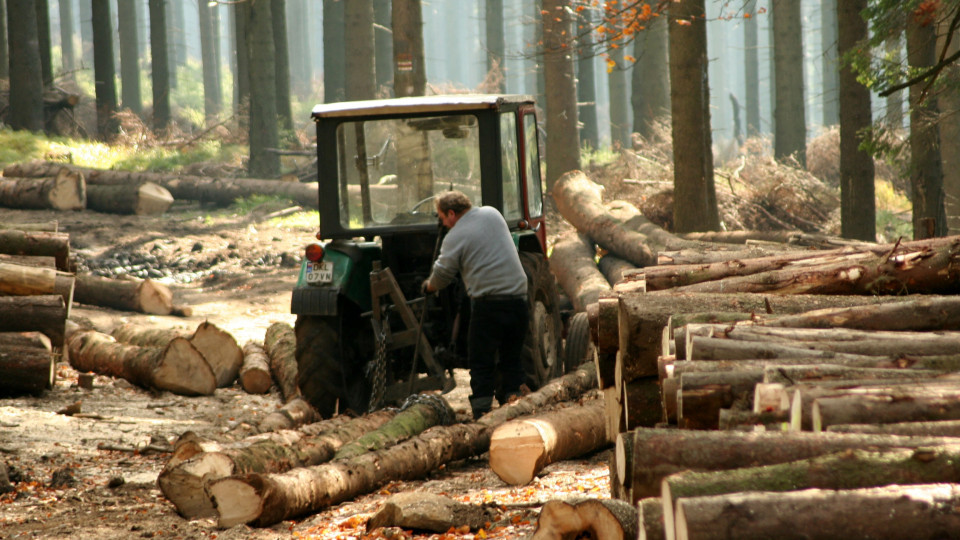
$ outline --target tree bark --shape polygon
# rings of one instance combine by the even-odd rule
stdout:
[[[162,328],[141,328],[130,323],[120,325],[111,332],[112,336],[121,342],[139,346],[164,347],[176,338],[186,338],[203,357],[212,370],[217,381],[217,387],[226,387],[231,385],[236,379],[243,361],[243,353],[233,336],[208,321],[203,321],[193,332]]]
[[[814,400],[811,407],[811,421],[813,431],[818,432],[831,425],[838,424],[911,422],[945,420],[960,420],[960,390],[952,385],[948,387],[936,386],[929,382],[921,386],[904,384],[871,388],[854,388],[844,391],[841,395],[821,397]]]
[[[34,0],[21,0],[8,3],[6,13],[7,44],[9,45],[9,112],[7,121],[12,129],[41,132],[44,128],[43,91],[42,69],[39,48],[39,38],[35,5]]]
[[[284,472],[296,467],[312,466],[330,461],[340,448],[364,434],[381,426],[395,416],[395,411],[382,410],[352,420],[344,416],[307,426],[298,431],[285,430],[252,437],[228,446],[191,444],[191,448],[180,448],[180,444],[158,477],[158,484],[164,495],[176,507],[179,514],[188,519],[216,515],[215,508],[204,490],[204,483],[218,478],[255,472],[264,473]]]
[[[253,394],[263,394],[268,392],[273,384],[273,380],[270,372],[269,359],[261,344],[253,341],[248,341],[243,347],[243,362],[239,374],[239,378],[242,388],[247,392]]]
[[[0,230],[0,253],[11,255],[53,256],[56,260],[56,266],[58,270],[68,272],[71,266],[69,259],[70,254],[69,237],[66,233],[21,231],[10,229]]]
[[[324,103],[334,103],[346,100],[345,84],[346,72],[346,64],[344,40],[344,2],[337,0],[322,0],[323,6],[322,20],[323,28],[323,63]],[[398,28],[395,20],[393,26],[396,40]],[[395,18],[398,9],[394,9]],[[397,98],[401,95],[398,91]]]
[[[36,348],[43,348],[48,351],[52,351],[52,345],[50,340],[44,333],[33,331],[25,332],[0,332],[0,347],[4,348],[13,347]]]
[[[66,316],[69,317],[75,288],[75,278],[73,274],[58,271],[49,267],[40,267],[11,263],[0,262],[0,295],[27,296],[57,294],[63,299],[66,310]]]
[[[250,156],[248,167],[249,175],[257,177],[272,177],[280,172],[280,156],[270,150],[278,147],[279,137],[277,118],[276,63],[271,7],[272,2],[250,2],[247,8],[247,37],[246,42],[249,61],[250,93],[249,134]]]
[[[56,176],[41,178],[19,178],[3,176],[0,180],[0,205],[12,208],[35,209],[71,210],[80,210],[86,207],[86,186],[82,176],[63,168]]]
[[[264,343],[264,349],[270,360],[270,369],[283,397],[283,401],[287,402],[301,395],[297,383],[298,366],[295,353],[296,347],[296,338],[292,327],[285,323],[274,323],[267,328]]]
[[[541,509],[531,540],[549,540],[561,538],[579,538],[586,534],[594,538],[615,539],[634,539],[638,537],[638,510],[631,505],[615,499],[588,499],[579,501],[550,500]]]
[[[169,315],[174,313],[173,297],[171,291],[164,285],[149,279],[138,281],[118,280],[83,274],[79,274],[77,278],[75,293],[75,300],[80,303],[112,308],[124,311],[131,311],[159,315]]]
[[[640,540],[661,540],[665,537],[665,533],[663,520],[662,501],[658,498],[652,497],[637,501],[636,503],[638,510]]]
[[[8,229],[18,230],[24,232],[30,231],[39,232],[50,232],[54,233],[58,232],[58,220],[52,220],[45,222],[23,223],[8,223],[0,222],[0,230],[10,230]]]
[[[597,263],[597,267],[611,286],[615,286],[626,281],[624,275],[627,272],[637,271],[637,267],[633,264],[611,253],[602,256]]]
[[[664,413],[661,406],[662,400],[660,385],[657,378],[651,377],[646,377],[629,382],[625,385],[623,391],[623,406],[625,418],[625,426],[627,430],[635,429],[639,427],[652,427],[663,421]]]
[[[584,311],[587,305],[597,302],[601,294],[611,290],[610,285],[598,269],[594,261],[595,249],[591,241],[581,234],[570,233],[556,240],[550,259],[550,267],[563,291],[571,301],[575,311]]]
[[[431,428],[418,436],[385,450],[370,452],[354,458],[313,467],[294,469],[285,474],[233,476],[209,483],[206,490],[213,498],[219,513],[219,526],[226,527],[241,523],[264,526],[295,516],[320,509],[371,491],[390,481],[421,478],[449,462],[482,454],[489,449],[491,430],[500,424],[549,404],[570,399],[594,387],[597,383],[592,371],[583,367],[575,372],[550,382],[539,390],[522,398],[517,402],[495,409],[474,423]]]
[[[52,388],[55,378],[55,357],[51,352],[49,346],[23,344],[17,345],[0,344],[0,395],[39,394],[44,391]]]
[[[65,323],[67,316],[65,304],[61,296],[53,295],[41,296],[0,296],[0,332],[12,332],[39,331],[46,335],[55,347],[63,347],[64,343]]]
[[[773,431],[769,432],[701,431],[666,429],[639,429],[623,434],[624,437],[632,437],[632,465],[629,482],[633,492],[634,501],[659,495],[662,480],[668,476],[683,471],[716,471],[740,468],[747,464],[755,466],[778,464],[854,449],[866,448],[879,450],[929,447],[951,443],[951,438],[904,437],[888,435],[872,435]]]
[[[496,428],[490,437],[489,461],[490,467],[503,481],[511,485],[527,485],[548,464],[567,459],[571,459],[596,450],[609,443],[604,428],[604,407],[601,400],[594,401],[506,423]]]
[[[140,347],[121,344],[110,336],[91,330],[81,330],[72,334],[68,342],[70,364],[80,372],[89,371],[124,379],[138,386],[165,390],[182,395],[212,395],[216,387],[216,380],[212,371],[198,351],[184,338],[176,338],[165,347]]]
[[[87,208],[100,212],[131,215],[155,215],[164,213],[171,205],[174,199],[167,189],[149,182],[139,184],[109,185],[93,185],[87,186]]]
[[[959,530],[960,516],[955,510],[955,502],[960,496],[960,487],[947,484],[923,484],[908,486],[894,485],[874,488],[846,489],[837,491],[816,489],[781,493],[742,493],[681,499],[677,504],[676,524],[677,538],[717,539],[722,538],[787,538],[802,530],[817,535],[814,531],[836,538],[937,538],[945,531]],[[741,519],[749,515],[753,519]]]
[[[291,105],[290,76],[290,59],[288,43],[287,20],[287,0],[271,0],[271,21],[273,28],[275,55],[276,108],[282,130],[292,131],[294,127]]]
[[[114,116],[118,109],[115,76],[115,62],[113,50],[113,32],[112,19],[109,0],[92,0],[92,21],[94,44],[94,74],[96,101],[98,135],[100,139],[106,141],[111,139],[119,131],[119,124]]]
[[[418,435],[433,426],[448,425],[453,421],[454,414],[448,403],[442,397],[434,396],[421,396],[418,400],[409,402],[396,416],[381,426],[364,434],[345,444],[337,451],[333,458],[339,460],[356,457],[367,452],[386,449],[404,440]]]
[[[687,373],[680,376],[677,394],[677,424],[683,429],[719,429],[719,411],[741,403],[741,408],[751,408],[755,385],[763,380],[763,370],[737,370],[739,371],[703,373]]]
[[[807,328],[845,328],[867,330],[913,331],[960,330],[960,298],[952,297],[926,297],[907,297],[890,303],[878,303],[874,305],[862,305],[854,307],[838,307],[785,316],[765,321],[761,318],[762,323],[769,326]]]
[[[878,434],[929,437],[960,437],[960,420],[938,420],[934,421],[908,422],[899,422],[884,424],[837,424],[826,427],[828,432],[843,433]]]
[[[632,92],[631,99],[633,111],[633,131],[638,133],[648,141],[655,139],[657,122],[664,122],[670,111],[670,90],[667,21],[661,16],[646,21],[646,31],[635,34],[633,56],[637,59],[632,73]]]
[[[542,60],[545,88],[546,138],[545,146],[546,162],[546,191],[551,192],[561,175],[580,168],[580,145],[577,127],[577,104],[576,81],[574,72],[571,13],[569,0],[543,0],[540,15],[542,27]]]
[[[768,431],[779,431],[783,425],[789,422],[789,412],[784,410],[756,412],[730,409],[721,409],[718,416],[718,430],[743,430],[752,431],[755,426],[762,426]]]
[[[319,413],[305,400],[302,397],[298,396],[287,401],[277,410],[268,414],[260,423],[257,428],[260,433],[270,432],[285,429],[295,429],[299,426],[321,420]]]
[[[142,98],[140,82],[140,68],[139,64],[140,52],[140,42],[137,11],[144,9],[140,2],[117,2],[120,65],[121,77],[121,101],[122,107],[128,109],[138,116],[142,114]],[[205,33],[201,31],[201,38],[205,37]],[[66,55],[66,49],[63,50]]]
[[[774,115],[775,134],[774,139],[774,152],[776,160],[783,160],[793,156],[802,168],[806,166],[806,129],[804,99],[802,29],[800,4],[791,0],[772,0],[772,10],[775,100]]]
[[[167,129],[171,121],[170,100],[170,92],[171,88],[168,55],[166,9],[164,0],[149,0],[148,4],[149,8],[150,31],[151,71],[153,106],[153,129],[161,132]]]

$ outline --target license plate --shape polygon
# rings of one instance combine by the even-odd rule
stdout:
[[[311,284],[318,283],[331,283],[333,280],[333,274],[334,264],[331,262],[309,262],[306,269],[306,281]]]

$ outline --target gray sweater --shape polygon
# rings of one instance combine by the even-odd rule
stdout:
[[[459,271],[465,283],[468,295],[473,298],[489,295],[525,295],[527,291],[527,280],[508,226],[499,211],[492,207],[483,206],[472,208],[462,215],[448,232],[442,243],[439,255],[435,262],[429,279],[432,286],[438,290],[452,283]]]

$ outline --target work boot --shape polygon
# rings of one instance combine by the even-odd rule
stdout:
[[[493,400],[493,396],[482,396],[480,397],[470,397],[470,403],[474,420],[476,420],[490,411],[492,407]]]

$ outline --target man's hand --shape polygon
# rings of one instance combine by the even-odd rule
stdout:
[[[423,296],[428,296],[436,291],[431,287],[429,279],[423,281],[421,285],[421,292]]]

